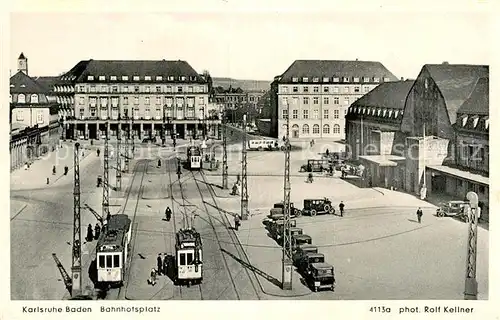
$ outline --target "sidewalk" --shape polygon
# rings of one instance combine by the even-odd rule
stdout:
[[[73,144],[64,143],[57,150],[40,157],[33,162],[26,171],[24,166],[10,173],[10,186],[11,190],[17,190],[39,188],[47,186],[46,179],[48,176],[49,180],[49,185],[56,183],[60,178],[64,176],[64,167],[68,166],[69,170],[68,175],[72,174],[72,170],[74,166],[74,153]],[[80,166],[90,154],[94,154],[94,152],[85,148],[80,155],[84,154],[80,158]],[[52,169],[55,164],[56,168],[56,174],[52,175]]]

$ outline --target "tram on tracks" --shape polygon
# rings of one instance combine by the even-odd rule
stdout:
[[[175,258],[175,262],[176,284],[182,285],[201,284],[203,277],[202,246],[201,237],[199,233],[193,228],[188,229],[181,229],[176,233]]]
[[[191,146],[187,148],[187,158],[188,168],[191,170],[198,170],[202,169],[202,155],[201,148],[198,146]]]
[[[131,236],[131,221],[127,215],[123,214],[111,215],[107,225],[103,226],[103,231],[98,240],[96,248],[97,272],[97,280],[100,285],[108,285],[112,287],[124,285],[123,284],[128,259],[129,247]]]

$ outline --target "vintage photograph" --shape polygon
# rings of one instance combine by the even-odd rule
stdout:
[[[489,300],[489,79],[491,20],[484,13],[396,12],[222,12],[98,13],[17,12],[10,15],[9,101],[10,157],[10,300]]]

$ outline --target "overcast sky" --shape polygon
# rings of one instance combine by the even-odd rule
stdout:
[[[19,13],[11,15],[10,69],[15,72],[17,58],[22,51],[29,58],[29,75],[56,75],[68,70],[80,60],[91,59],[121,60],[178,59],[186,60],[200,73],[206,68],[213,76],[243,79],[270,80],[284,71],[295,59],[350,60],[354,59],[380,61],[397,77],[416,78],[423,64],[432,63],[489,64],[490,28],[488,16],[477,13],[391,13],[381,14],[348,12],[304,13],[234,13],[177,13],[171,14],[119,13]]]

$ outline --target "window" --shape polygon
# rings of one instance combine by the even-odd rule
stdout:
[[[334,119],[339,119],[339,110],[334,110]]]
[[[151,76],[145,76],[144,80],[147,81],[151,81]]]
[[[338,77],[334,77],[333,80],[333,82],[340,82],[340,79]]]
[[[112,92],[115,92],[113,93],[118,92],[118,87],[116,86],[112,86]]]
[[[283,119],[287,119],[288,115],[288,111],[289,110],[286,109],[282,110],[282,117]]]
[[[353,79],[354,82],[359,82],[359,77],[354,77],[354,81]]]
[[[30,99],[31,101],[29,102],[34,103],[38,103],[38,95],[36,94],[32,94]]]
[[[283,105],[287,105],[288,101],[288,98],[286,97],[282,97],[282,103]]]
[[[318,77],[314,77],[313,80],[314,84],[315,83],[319,82],[319,78]]]
[[[156,76],[156,81],[162,81],[162,78],[164,77],[160,76]]]
[[[156,104],[159,105],[161,104],[161,98],[162,97],[158,96],[156,98]]]
[[[327,86],[323,87],[323,92],[327,93],[328,91],[329,93],[329,88],[330,87]]]
[[[96,106],[97,104],[97,97],[90,97],[89,103],[90,101],[90,106]]]
[[[172,87],[171,86],[167,86],[166,91],[167,92],[172,92]]]
[[[339,93],[339,88],[340,87],[336,86],[333,88],[333,92],[335,93]]]
[[[145,109],[145,118],[148,119],[150,118],[150,111],[149,107]]]
[[[323,104],[324,104],[328,105],[329,103],[329,97],[324,97],[323,100]]]
[[[323,118],[325,119],[329,119],[329,111],[328,109],[324,109],[323,112]]]
[[[292,92],[298,92],[298,87],[296,86],[294,86],[292,90],[294,91]]]
[[[103,107],[107,107],[108,100],[107,97],[101,97],[100,100],[100,105]]]
[[[159,93],[161,92],[161,86],[156,86],[156,92]]]
[[[124,86],[123,88],[123,92],[128,92],[128,86]]]
[[[333,133],[336,134],[340,134],[340,126],[337,124],[336,123],[333,127]]]
[[[323,134],[329,134],[330,132],[330,126],[328,124],[324,124],[326,125],[323,125]]]
[[[186,259],[186,264],[189,265],[193,264],[194,257],[192,256],[194,256],[193,253],[190,252],[186,254],[187,258]]]
[[[319,111],[320,110],[316,109],[314,110],[313,111],[313,119],[318,119],[319,117]]]
[[[359,86],[355,86],[354,88],[354,92],[357,93],[361,92],[360,91],[360,87]]]
[[[364,88],[364,92],[367,93],[370,91],[370,87],[366,86]]]
[[[113,261],[114,259],[113,264],[114,268],[119,268],[120,266],[120,255],[118,254],[114,254],[113,257]]]
[[[134,98],[134,104],[137,105],[139,104],[139,98],[140,97],[136,96]]]
[[[307,97],[303,97],[303,104],[309,104],[309,98]]]
[[[319,87],[318,86],[314,86],[313,88],[313,92],[317,93],[318,91],[319,93]]]
[[[288,87],[286,86],[282,86],[282,88],[281,92],[284,93],[288,93]],[[294,88],[296,88],[295,86]]]
[[[199,100],[199,102],[202,106],[204,103],[204,97],[200,97]]]
[[[112,268],[112,255],[106,255],[106,268]]]
[[[188,93],[192,93],[193,91],[193,86],[189,86],[188,89]]]
[[[385,77],[383,79],[384,82],[388,82],[391,80],[389,78]]]
[[[19,94],[18,97],[18,101],[16,102],[21,103],[26,103],[26,99],[24,94]]]
[[[174,81],[174,76],[168,76],[168,80],[170,81]]]
[[[298,97],[293,97],[292,100],[293,98],[293,103],[294,105],[298,105],[299,101],[298,103]]]
[[[16,120],[19,121],[24,121],[24,117],[23,112],[22,110],[17,110],[16,116]]]
[[[118,106],[118,97],[112,97],[111,100],[111,102],[114,107]]]
[[[145,88],[145,92],[149,93],[150,91],[150,86],[146,86]]]
[[[313,134],[318,134],[320,133],[320,129],[318,124],[314,124],[316,125],[313,125]]]
[[[85,98],[84,97],[80,97],[79,102],[80,106],[81,105],[85,104]]]
[[[83,85],[81,85],[79,90],[81,91],[79,92],[85,92],[85,86]]]
[[[135,93],[139,92],[139,88],[140,90],[139,86],[134,86],[134,92],[137,92]]]
[[[345,98],[344,101],[344,105],[349,105],[349,98]]]
[[[339,97],[334,97],[334,104],[338,105],[339,103]]]
[[[303,110],[303,119],[308,119],[309,117],[308,118],[309,112],[308,111],[310,110]]]
[[[298,111],[299,110],[296,109],[292,110],[292,119],[298,119]]]
[[[99,76],[99,81],[104,81],[105,80],[105,76]]]
[[[204,86],[200,86],[199,88],[199,92],[202,93],[206,92],[205,91],[205,87]]]
[[[145,97],[145,105],[149,105],[150,103],[150,97]]]
[[[123,99],[123,103],[124,105],[128,105],[128,97],[124,97]]]
[[[133,76],[133,80],[135,81],[139,81],[140,79],[140,77],[138,76]]]
[[[308,82],[308,77],[303,77],[303,82]]]
[[[317,104],[315,105],[319,104],[319,98],[318,97],[314,97],[313,100],[313,104]]]
[[[116,81],[117,80],[117,76],[110,76],[110,80],[112,81]]]
[[[348,77],[344,77],[343,80],[345,82],[349,82],[349,78]]]
[[[94,80],[94,76],[89,75],[88,78],[87,76],[88,81],[93,81]]]
[[[128,81],[129,79],[129,77],[127,76],[122,76],[122,81]]]
[[[306,93],[310,91],[308,89],[310,88],[308,86],[304,86],[303,88],[303,92]]]
[[[349,87],[345,86],[347,87],[344,87],[344,93],[349,93]]]
[[[96,86],[94,85],[93,84],[90,88],[90,92],[96,92]]]
[[[105,256],[103,255],[99,255],[99,268],[105,268]]]
[[[95,107],[91,107],[90,110],[90,116],[92,117],[96,117],[96,109]]]
[[[161,117],[161,109],[158,109],[157,107],[156,112],[156,119],[160,119]]]
[[[292,82],[298,82],[298,77],[293,77],[292,80]]]
[[[179,92],[179,93],[183,91],[182,88],[183,90],[182,86],[178,86],[177,88],[177,92]]]
[[[181,76],[181,81],[186,81],[186,77],[185,76]]]
[[[363,80],[363,82],[370,82],[370,81],[369,77],[364,77]]]
[[[305,134],[309,134],[309,125],[305,124],[304,124],[302,128],[302,133]]]
[[[323,82],[329,82],[329,78],[328,77],[324,77],[323,80]]]
[[[378,83],[379,82],[379,78],[377,77],[375,77],[374,80],[375,83]]]

